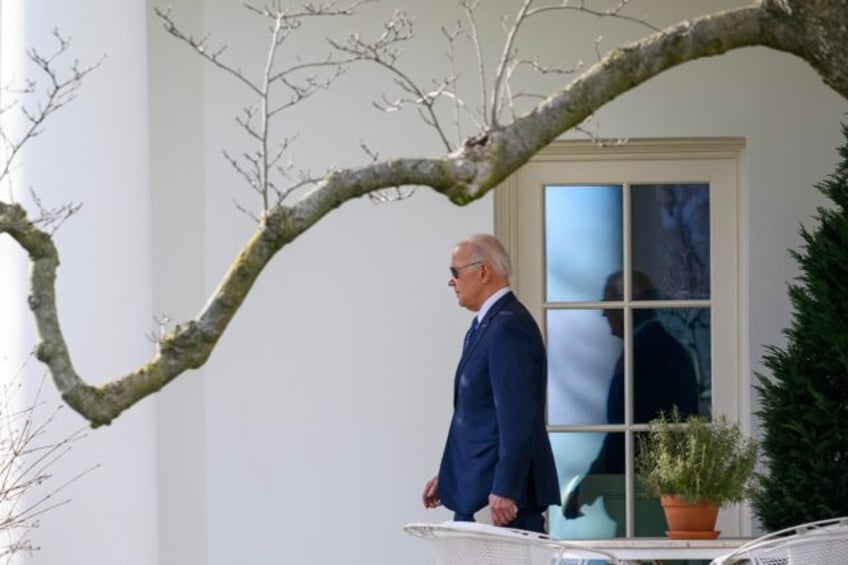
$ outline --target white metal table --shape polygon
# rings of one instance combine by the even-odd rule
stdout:
[[[633,563],[646,562],[657,563],[669,560],[684,560],[695,559],[710,560],[733,551],[752,538],[727,538],[721,537],[714,539],[673,539],[662,537],[656,538],[620,538],[585,540],[569,540],[569,543],[584,544],[589,547],[602,550],[611,553],[624,563]]]

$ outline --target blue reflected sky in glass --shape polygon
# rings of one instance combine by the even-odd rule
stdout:
[[[708,299],[710,294],[710,263],[709,184],[664,184],[660,185],[634,185],[631,192],[632,262],[633,268],[646,274],[655,282],[663,299]]]
[[[576,432],[574,433],[551,433],[550,438],[556,464],[560,488],[561,500],[565,500],[569,493],[585,476],[591,463],[598,454],[606,434],[602,432]],[[615,537],[616,523],[606,514],[602,501],[596,501],[582,508],[585,516],[577,519],[565,519],[561,506],[550,506],[548,516],[549,531],[552,536],[570,539]]]
[[[559,186],[545,186],[545,214],[546,278],[547,300],[551,302],[591,301],[600,300],[606,277],[622,268],[622,186]]]
[[[572,310],[549,310],[546,315],[548,362],[548,424],[553,425],[604,424],[608,421],[606,413],[608,390],[617,359],[621,353],[622,341],[611,334],[609,326],[599,310],[576,309]]]

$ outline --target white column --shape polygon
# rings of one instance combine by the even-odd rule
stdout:
[[[205,264],[204,125],[204,61],[186,46],[165,32],[160,21],[151,8],[148,12],[148,28],[151,188],[153,215],[153,303],[156,314],[165,314],[175,321],[184,321],[195,317],[209,294],[204,278]],[[206,386],[205,367],[182,375],[156,395],[157,417],[159,565],[207,565],[207,509]],[[173,18],[193,33],[203,33],[204,0],[180,0],[174,7]],[[211,152],[213,159],[221,159],[218,148]]]
[[[18,77],[40,78],[28,64],[22,50],[33,47],[45,55],[55,50],[54,27],[72,40],[68,54],[56,64],[63,70],[77,59],[83,67],[107,55],[101,66],[85,80],[77,99],[48,121],[41,136],[27,146],[15,177],[15,188],[23,195],[30,186],[48,208],[79,201],[84,207],[53,236],[62,258],[56,286],[60,317],[76,370],[90,383],[112,380],[150,359],[154,346],[143,335],[153,327],[151,256],[151,228],[147,86],[146,7],[144,0],[2,0],[2,84]],[[52,468],[54,487],[95,464],[100,466],[61,491],[56,500],[71,499],[68,504],[46,512],[32,538],[41,549],[31,558],[23,556],[21,562],[150,565],[158,561],[154,398],[120,416],[111,426],[92,431]],[[27,265],[7,237],[0,242],[0,287],[3,329],[0,333],[0,356],[16,357],[33,346],[32,319],[23,296]],[[68,408],[48,430],[57,437],[86,425],[84,420]],[[27,367],[27,390],[37,386],[45,370],[34,361]],[[46,384],[48,407],[61,403],[50,381]]]

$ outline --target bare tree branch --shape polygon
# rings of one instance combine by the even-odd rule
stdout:
[[[758,4],[682,22],[615,50],[570,83],[509,124],[489,127],[441,158],[412,158],[375,161],[365,166],[332,171],[316,181],[305,178],[289,200],[270,206],[197,318],[173,326],[160,340],[156,355],[143,366],[100,387],[87,384],[75,371],[60,327],[55,300],[55,284],[58,254],[50,234],[37,226],[20,204],[0,202],[0,233],[7,233],[28,253],[31,261],[29,304],[35,318],[40,340],[36,354],[47,366],[64,400],[95,426],[107,424],[138,401],[155,392],[187,370],[203,365],[267,264],[281,250],[333,210],[349,200],[382,190],[426,185],[461,206],[481,198],[561,134],[576,127],[611,100],[667,70],[693,60],[719,55],[738,48],[759,45],[795,54],[809,62],[832,88],[848,99],[848,51],[844,46],[844,29],[848,28],[848,12],[842,0],[762,0]],[[391,61],[390,67],[396,64],[390,49],[379,56]],[[353,48],[366,52],[364,43]]]
[[[333,47],[357,60],[372,62],[384,68],[394,76],[396,85],[403,91],[411,95],[412,99],[401,99],[391,102],[384,98],[385,106],[377,108],[393,111],[408,103],[417,106],[425,123],[436,131],[447,152],[453,149],[435,108],[435,104],[444,93],[450,91],[450,79],[436,86],[435,90],[424,90],[405,72],[401,70],[397,64],[399,53],[396,45],[409,40],[413,37],[413,24],[405,12],[396,12],[392,18],[385,24],[383,33],[375,40],[369,42],[362,39],[359,34],[351,34],[344,43],[329,41]]]
[[[270,21],[269,42],[260,81],[250,80],[241,69],[223,60],[226,47],[210,48],[208,35],[197,38],[182,31],[171,17],[170,10],[154,9],[168,33],[189,46],[202,57],[246,86],[252,94],[258,98],[258,107],[250,106],[243,109],[243,116],[236,117],[236,121],[258,146],[256,153],[244,153],[240,160],[225,152],[225,158],[258,196],[260,201],[261,215],[249,213],[251,217],[258,218],[267,213],[273,205],[285,199],[292,189],[280,187],[272,178],[286,169],[277,167],[289,145],[288,141],[279,144],[273,152],[270,146],[272,120],[279,114],[301,103],[319,91],[328,89],[345,71],[345,66],[359,57],[336,58],[332,51],[317,60],[299,61],[279,69],[277,64],[284,46],[295,32],[302,30],[303,21],[308,18],[350,16],[361,6],[377,0],[357,0],[341,8],[336,1],[320,4],[305,4],[296,9],[286,6],[280,0],[276,0],[261,7],[245,4],[247,10]],[[289,93],[286,101],[273,105],[272,101],[277,86]],[[308,74],[326,70],[326,75]],[[241,159],[247,162],[248,167],[242,164]]]
[[[465,13],[469,24],[469,36],[474,46],[476,56],[478,65],[478,75],[480,83],[480,90],[481,104],[480,113],[486,127],[493,125],[485,120],[488,113],[487,100],[488,98],[485,60],[483,54],[483,46],[478,31],[475,15],[480,0],[461,0],[460,5]]]
[[[17,109],[24,117],[25,128],[17,137],[0,127],[0,143],[2,143],[3,160],[0,164],[0,186],[4,181],[9,183],[9,175],[21,149],[26,143],[41,133],[41,129],[45,121],[53,114],[72,101],[86,76],[100,66],[103,59],[92,65],[81,67],[75,60],[66,73],[60,73],[55,64],[61,59],[68,49],[69,39],[62,36],[57,30],[53,30],[53,35],[57,43],[56,49],[49,55],[42,55],[34,49],[27,50],[28,59],[37,67],[46,83],[43,95],[36,100],[32,106],[22,102],[21,97],[16,97],[5,107],[0,110],[0,114]],[[4,88],[4,92],[22,95],[37,94],[38,81],[29,79],[23,88],[15,89],[14,87]],[[10,185],[9,198],[14,201],[14,196]]]
[[[73,444],[85,437],[84,427],[58,440],[52,439],[50,429],[63,406],[48,409],[41,397],[46,376],[42,380],[32,401],[23,399],[22,366],[0,390],[0,501],[3,509],[0,516],[0,560],[9,564],[17,553],[37,551],[29,538],[30,532],[38,527],[40,518],[45,512],[68,503],[69,499],[55,499],[65,488],[100,465],[94,466],[77,474],[56,486],[50,469],[69,452]]]
[[[647,20],[627,15],[623,13],[624,9],[630,4],[631,0],[620,0],[616,6],[603,11],[592,9],[586,6],[585,0],[579,2],[574,4],[570,3],[567,0],[559,4],[543,6],[537,7],[527,11],[526,15],[528,18],[546,12],[552,11],[569,10],[576,11],[602,18],[606,18],[610,17],[634,23],[645,27],[654,33],[661,30],[648,22]]]
[[[516,37],[521,26],[528,17],[528,12],[533,0],[525,0],[519,11],[514,24],[508,32],[498,68],[495,74],[495,80],[492,91],[491,115],[489,119],[490,126],[497,126],[499,119],[503,84],[506,78],[506,74],[510,60],[515,59],[514,46]]]
[[[211,49],[209,43],[210,36],[207,34],[198,38],[184,33],[171,18],[169,9],[164,9],[154,8],[155,13],[162,21],[165,31],[192,47],[201,57],[231,76],[244,85],[256,95],[261,97],[262,93],[260,86],[250,80],[238,69],[225,64],[221,59],[226,50],[226,45]]]

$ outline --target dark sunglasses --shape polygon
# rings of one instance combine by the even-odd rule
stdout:
[[[465,265],[457,267],[449,267],[452,278],[457,279],[459,276],[459,271],[472,266],[481,264],[483,261],[475,261]]]

